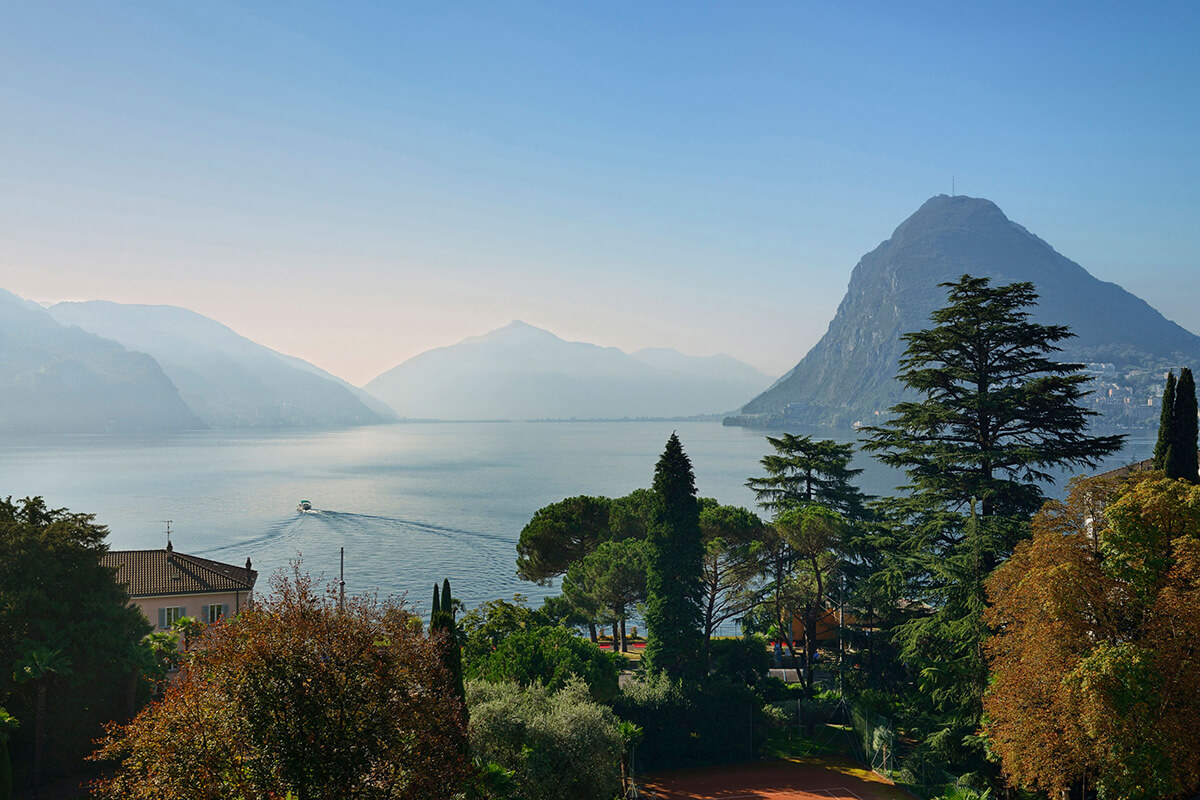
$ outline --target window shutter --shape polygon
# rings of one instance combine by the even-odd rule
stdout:
[[[167,627],[166,620],[166,609],[161,607],[158,611],[158,626],[160,629],[164,629]]]
[[[180,607],[179,612],[179,618],[182,618],[188,616],[186,607]]]
[[[224,618],[228,617],[229,611],[229,604],[222,604],[221,609],[221,617]]]

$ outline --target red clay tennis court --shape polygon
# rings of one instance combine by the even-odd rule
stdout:
[[[757,762],[654,773],[640,777],[639,782],[641,797],[662,800],[809,800],[813,798],[840,798],[844,800],[913,800],[913,796],[850,760],[842,757],[816,757],[801,759]]]

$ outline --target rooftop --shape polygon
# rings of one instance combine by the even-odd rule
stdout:
[[[250,567],[250,560],[242,567],[175,552],[171,549],[110,551],[101,558],[102,565],[116,568],[116,581],[127,586],[132,598],[168,595],[191,594],[252,590],[258,573]]]

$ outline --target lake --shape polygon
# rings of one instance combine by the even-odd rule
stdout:
[[[538,508],[568,496],[583,494],[617,496],[651,484],[654,466],[670,433],[676,430],[694,465],[699,492],[725,503],[753,507],[753,494],[743,485],[747,477],[761,474],[758,461],[767,451],[764,433],[710,422],[409,423],[327,431],[204,431],[157,438],[70,436],[0,441],[0,496],[43,495],[49,505],[93,514],[109,528],[111,549],[151,549],[165,546],[165,520],[171,520],[173,546],[183,552],[241,565],[249,556],[260,573],[259,590],[266,589],[267,577],[301,555],[305,570],[337,580],[339,548],[345,547],[347,591],[404,594],[421,610],[428,604],[432,585],[449,576],[456,596],[469,606],[519,592],[536,601],[555,590],[517,580],[514,549],[522,528]],[[887,494],[903,477],[860,454],[854,465],[867,469],[859,484],[870,494]],[[1149,457],[1154,438],[1144,433],[1130,439],[1124,451],[1107,462],[1112,467]],[[319,513],[297,513],[296,505],[307,498]]]

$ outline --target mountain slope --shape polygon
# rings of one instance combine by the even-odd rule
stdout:
[[[1060,359],[1096,364],[1098,394],[1088,400],[1114,424],[1147,425],[1158,413],[1146,404],[1161,387],[1162,370],[1175,365],[1200,363],[1200,338],[1185,330],[1116,284],[1100,281],[1009,218],[989,200],[941,195],[929,200],[854,268],[847,291],[826,334],[781,381],[745,405],[740,416],[728,420],[729,424],[776,425],[786,422],[847,425],[859,420],[872,423],[900,398],[900,388],[894,379],[903,349],[901,334],[929,327],[929,313],[945,304],[945,290],[937,285],[965,274],[992,277],[995,284],[1032,281],[1041,297],[1032,317],[1042,323],[1067,324],[1078,337],[1064,342]]]
[[[504,328],[415,356],[371,381],[365,388],[409,418],[453,419],[583,419],[685,416],[716,413],[736,406],[747,394],[770,383],[765,375],[758,380],[730,379],[727,357],[718,358],[714,371],[707,359],[696,359],[676,353],[651,355],[651,360],[671,361],[678,369],[647,363],[617,349],[563,340],[550,332],[516,321]]]
[[[206,425],[191,412],[157,362],[147,354],[128,351],[118,343],[58,323],[43,308],[0,289],[0,427],[0,431],[11,433],[125,433],[170,431],[201,428]]]
[[[213,427],[339,426],[369,424],[395,419],[388,408],[315,366],[257,344],[213,320],[179,307],[130,305],[101,301],[56,304],[49,310],[55,319],[152,355],[178,388],[181,396],[195,413]]]

